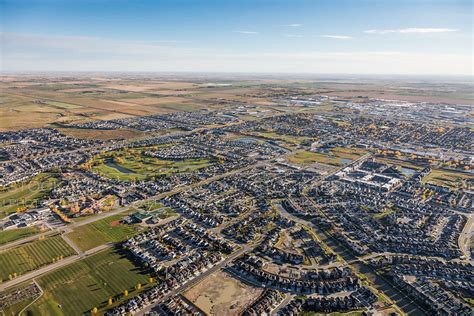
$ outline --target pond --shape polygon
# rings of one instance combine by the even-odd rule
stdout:
[[[411,176],[415,173],[415,169],[408,168],[404,167],[401,168],[402,173],[406,175]]]
[[[116,169],[121,172],[126,174],[130,174],[134,173],[134,172],[115,163],[111,161],[106,161],[105,165],[107,165],[109,167]]]
[[[340,158],[341,162],[344,164],[348,164],[352,162],[353,162],[353,160],[348,158]]]

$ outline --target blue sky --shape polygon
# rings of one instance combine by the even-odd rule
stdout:
[[[332,0],[328,1],[288,0],[218,0],[170,0],[166,1],[114,0],[0,0],[1,24],[2,69],[9,71],[47,70],[120,71],[189,71],[327,73],[400,74],[456,74],[473,75],[473,1],[401,0]]]

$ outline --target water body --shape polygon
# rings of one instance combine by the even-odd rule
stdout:
[[[134,172],[115,163],[111,161],[108,161],[104,164],[107,165],[109,167],[113,168],[121,172],[126,174],[130,174],[134,173]]]
[[[340,158],[341,162],[344,164],[349,164],[353,162],[353,160],[348,158]]]
[[[409,168],[403,167],[401,168],[402,172],[403,173],[409,176],[412,176],[415,172],[416,170]]]

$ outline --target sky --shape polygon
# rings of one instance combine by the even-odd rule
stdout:
[[[0,70],[10,72],[51,71],[227,72],[329,74],[474,75],[473,48],[474,44],[473,25],[473,0],[247,0],[0,0]]]

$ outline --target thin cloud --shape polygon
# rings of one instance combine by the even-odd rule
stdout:
[[[301,27],[304,25],[302,24],[294,23],[296,24],[285,24],[280,26],[287,27]]]
[[[353,37],[344,35],[321,35],[321,37],[334,39],[345,40],[353,39]]]
[[[235,33],[244,34],[251,35],[255,35],[259,34],[259,32],[251,31],[245,31],[240,30],[236,31],[232,31]]]
[[[382,34],[398,33],[402,34],[417,33],[421,33],[425,34],[430,33],[442,33],[455,32],[459,30],[457,29],[445,28],[404,28],[402,29],[386,29],[382,30],[372,29],[363,31],[364,33],[369,34]]]
[[[399,30],[400,33],[439,33],[454,32],[458,31],[457,29],[443,28],[407,28]]]

